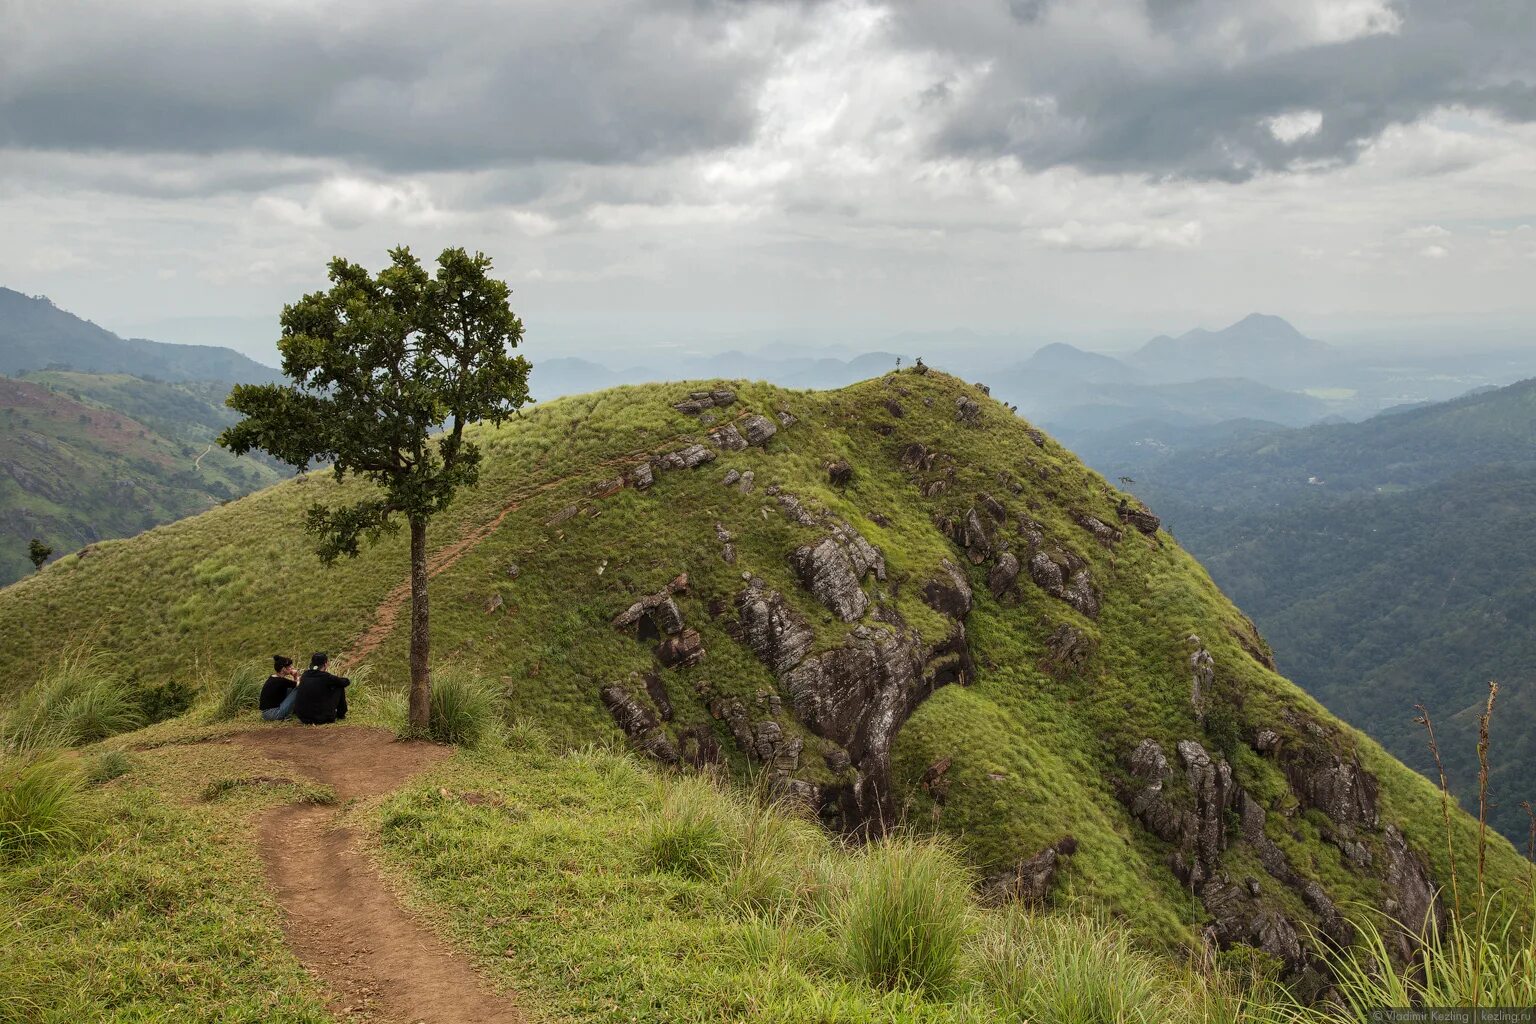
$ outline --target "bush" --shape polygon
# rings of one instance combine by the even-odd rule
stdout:
[[[54,756],[34,756],[8,758],[0,762],[0,862],[10,861],[36,849],[61,845],[77,839],[81,822],[80,789],[78,776]]]
[[[499,700],[490,683],[473,673],[451,665],[433,673],[429,711],[428,738],[438,742],[469,747],[475,747],[498,734],[500,714]]]
[[[717,878],[723,874],[734,847],[735,810],[730,797],[709,779],[701,776],[689,776],[666,782],[661,811],[651,819],[644,845],[649,860],[655,868],[697,879]]]
[[[968,872],[948,845],[938,840],[895,837],[868,847],[852,867],[852,879],[838,909],[836,924],[853,970],[870,984],[883,989],[941,989],[953,979],[960,959],[970,917],[971,897]]]
[[[215,693],[209,716],[212,721],[225,721],[233,719],[244,713],[255,711],[259,705],[260,692],[269,674],[266,661],[251,661],[235,669]]]
[[[3,732],[6,746],[15,751],[57,746],[68,746],[97,741],[111,735],[141,727],[144,719],[131,689],[102,671],[96,653],[80,648],[66,654],[40,677],[5,720]]]

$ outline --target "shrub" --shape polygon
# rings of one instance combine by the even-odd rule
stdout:
[[[127,774],[133,767],[132,760],[125,752],[117,750],[109,750],[101,753],[86,771],[85,780],[88,785],[101,785]]]
[[[968,872],[948,845],[936,839],[894,837],[868,847],[852,866],[852,876],[835,921],[854,971],[873,986],[886,989],[943,989],[955,975],[968,927],[971,903]]]
[[[497,735],[499,724],[499,701],[491,685],[480,677],[464,669],[451,666],[434,672],[429,710],[428,738],[438,742],[473,747]]]
[[[5,745],[15,751],[54,746],[66,746],[92,742],[142,726],[143,718],[131,689],[103,672],[97,654],[84,648],[77,648],[63,655],[25,694],[4,723]]]
[[[735,810],[730,798],[713,781],[701,776],[689,776],[666,783],[661,811],[650,820],[644,847],[651,864],[658,869],[697,879],[716,878],[723,873],[732,852]]]
[[[7,758],[0,762],[0,862],[12,860],[33,850],[61,845],[77,839],[81,822],[80,789],[78,777],[55,757],[47,754]]]
[[[257,709],[259,705],[260,692],[268,676],[265,661],[252,661],[237,667],[216,691],[209,715],[211,721],[226,721]]]

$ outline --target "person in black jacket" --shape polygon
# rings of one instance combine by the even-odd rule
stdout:
[[[263,685],[259,699],[259,710],[266,721],[284,720],[292,714],[297,692],[298,672],[291,659],[282,655],[273,655],[274,670]]]
[[[347,713],[346,688],[351,684],[349,679],[336,676],[327,671],[328,655],[324,653],[314,653],[309,667],[299,679],[293,713],[300,721],[311,725],[326,724],[344,719]]]

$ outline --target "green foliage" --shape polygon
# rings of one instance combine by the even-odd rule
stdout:
[[[0,864],[16,859],[38,849],[61,846],[78,838],[83,818],[79,797],[79,780],[75,771],[56,757],[48,754],[0,756]]]
[[[712,879],[723,871],[732,847],[731,804],[715,783],[703,776],[691,776],[666,786],[660,813],[650,820],[645,845],[648,860],[658,869],[694,879]]]
[[[836,913],[836,928],[851,967],[867,982],[881,989],[942,989],[953,980],[958,969],[970,911],[968,875],[958,858],[943,841],[896,837],[868,846],[853,866],[852,877]]]
[[[6,716],[0,734],[8,748],[22,750],[89,743],[143,725],[143,718],[131,689],[104,670],[100,653],[82,646],[67,650],[53,665],[49,666]]]
[[[331,290],[309,294],[283,310],[279,349],[288,385],[238,385],[228,403],[246,418],[223,433],[219,442],[239,454],[259,449],[300,468],[318,460],[330,463],[338,480],[355,473],[377,485],[381,495],[343,507],[311,506],[307,526],[320,536],[321,557],[356,556],[362,539],[375,540],[397,515],[424,521],[447,507],[457,489],[477,482],[481,451],[462,434],[470,422],[500,423],[527,400],[528,361],[511,353],[522,338],[522,324],[508,306],[509,287],[489,276],[490,258],[458,249],[443,250],[435,277],[404,247],[390,250],[391,265],[374,277],[362,266],[337,258],[330,265]],[[431,433],[445,421],[449,428],[434,440]]]
[[[40,570],[42,566],[53,553],[53,549],[35,537],[29,540],[28,551],[29,559],[36,570]]]
[[[213,721],[227,721],[258,709],[261,690],[268,676],[267,662],[253,661],[244,664],[235,669],[214,692],[208,718]]]

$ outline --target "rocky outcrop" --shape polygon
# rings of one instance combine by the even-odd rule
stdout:
[[[1067,624],[1057,626],[1047,638],[1045,644],[1046,652],[1042,667],[1050,674],[1058,678],[1080,673],[1097,651],[1097,642],[1088,635]]]
[[[1338,733],[1303,715],[1293,713],[1292,719],[1300,739],[1284,746],[1277,759],[1291,789],[1303,806],[1319,810],[1338,825],[1376,827],[1379,817],[1377,807],[1379,785],[1375,777],[1363,768],[1356,754],[1343,755],[1336,747],[1342,740]]]
[[[860,580],[843,548],[829,537],[813,546],[801,547],[792,554],[791,561],[802,583],[824,605],[844,622],[853,622],[860,618],[868,608],[869,600],[860,584]]]
[[[1144,508],[1131,505],[1127,500],[1121,499],[1117,505],[1116,514],[1119,519],[1145,535],[1155,537],[1160,527],[1160,518]]]
[[[664,713],[653,707],[647,690],[649,686],[632,675],[628,683],[614,683],[600,689],[600,698],[619,727],[636,747],[656,760],[666,764],[676,764],[682,756],[662,725],[663,720],[671,718],[671,706],[668,702]],[[653,685],[660,688],[661,684],[658,677]]]
[[[687,400],[675,404],[673,408],[680,412],[687,414],[696,414],[712,408],[729,406],[736,401],[736,395],[732,390],[722,388],[717,390],[692,392]]]
[[[1188,661],[1191,674],[1191,691],[1190,702],[1197,721],[1204,724],[1206,711],[1206,699],[1213,687],[1215,676],[1215,665],[1213,656],[1204,646],[1198,636],[1190,635],[1186,641],[1192,649]]]
[[[1019,560],[1013,553],[1005,551],[998,555],[988,574],[988,585],[993,598],[999,598],[1014,589],[1021,570]]]
[[[679,450],[659,456],[654,462],[655,467],[662,470],[679,469],[691,469],[712,461],[716,458],[716,453],[700,444],[693,444]]]
[[[1383,878],[1384,904],[1382,910],[1403,926],[1391,936],[1392,950],[1402,963],[1410,962],[1422,948],[1421,936],[1427,927],[1433,927],[1443,935],[1447,924],[1446,913],[1438,898],[1424,858],[1410,847],[1398,829],[1389,823],[1384,830],[1383,842],[1386,865]]]
[[[970,583],[964,572],[945,558],[941,563],[940,575],[926,581],[922,588],[922,596],[925,603],[939,612],[957,620],[963,619],[971,610],[973,595]]]
[[[978,900],[984,906],[998,907],[1010,902],[1017,902],[1031,906],[1040,906],[1046,903],[1057,873],[1064,859],[1076,852],[1078,845],[1074,837],[1066,836],[1032,856],[1006,870],[985,876],[977,887]]]
[[[666,638],[657,646],[656,653],[661,663],[668,668],[683,668],[698,664],[706,654],[701,635],[695,629],[684,629],[677,634]]]
[[[745,449],[748,445],[746,440],[734,424],[726,424],[711,431],[710,436],[715,445],[723,450],[732,451]]]
[[[809,652],[814,641],[814,634],[810,626],[785,600],[779,592],[765,588],[760,580],[753,579],[737,597],[740,639],[776,676],[782,677],[802,661]]]
[[[1040,550],[1029,559],[1028,570],[1030,578],[1042,591],[1066,603],[1090,619],[1096,619],[1100,609],[1100,603],[1086,562],[1074,554],[1060,551],[1052,552]]]
[[[777,433],[779,428],[773,421],[764,416],[753,414],[742,421],[742,432],[748,445],[755,446],[762,446]]]
[[[854,473],[852,466],[844,460],[838,460],[829,464],[827,468],[828,481],[832,485],[839,488],[846,488],[852,481]]]
[[[1102,545],[1110,548],[1121,540],[1121,533],[1096,517],[1082,512],[1074,512],[1072,516],[1075,522],[1091,535]]]
[[[624,611],[613,618],[611,624],[614,628],[622,630],[634,628],[638,639],[653,639],[681,632],[684,627],[683,618],[673,598],[675,594],[688,591],[688,574],[681,574],[668,583],[662,590],[642,597],[634,602]]]
[[[630,485],[637,490],[645,490],[652,486],[654,482],[653,470],[649,462],[644,462],[636,465],[631,468],[627,475]]]
[[[979,424],[980,412],[980,406],[976,401],[967,396],[961,395],[956,400],[956,410],[955,417],[956,421],[968,426],[975,426]]]

